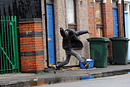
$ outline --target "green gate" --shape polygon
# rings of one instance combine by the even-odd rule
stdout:
[[[18,48],[18,44],[17,29],[17,21],[16,16],[1,16],[0,19],[0,74],[10,73],[14,73],[15,71],[15,73],[19,72],[19,61]]]

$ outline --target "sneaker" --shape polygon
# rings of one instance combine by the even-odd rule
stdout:
[[[56,74],[56,65],[54,65],[52,66],[54,74]]]
[[[87,70],[90,65],[90,63],[89,61],[86,65],[85,63],[85,67]]]

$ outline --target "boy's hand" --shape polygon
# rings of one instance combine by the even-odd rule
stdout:
[[[88,34],[92,34],[89,30]]]
[[[62,30],[62,27],[60,27],[60,30]]]

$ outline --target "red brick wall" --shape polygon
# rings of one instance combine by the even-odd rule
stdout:
[[[19,23],[19,27],[20,39],[20,48],[21,64],[21,72],[34,72],[36,73],[40,71],[44,70],[44,61],[43,46],[43,40],[42,27],[42,23],[40,22],[36,22],[22,23],[23,22]]]
[[[112,9],[112,5],[111,0],[107,0],[107,3],[103,3],[103,20],[104,24],[103,22],[104,26],[104,36],[107,38],[112,38],[113,36],[113,15],[112,11],[113,13]],[[110,41],[108,44],[109,45],[108,50],[108,57],[111,57],[112,55],[112,45]]]
[[[88,2],[88,19],[89,27],[89,31],[93,33],[93,34],[89,36],[91,37],[95,37],[96,35],[96,25],[95,12],[95,2],[94,4],[93,0],[87,0]]]
[[[123,25],[124,21],[123,18],[124,20],[123,15],[123,3],[122,5],[123,1],[124,0],[122,0],[122,3],[120,4],[118,4],[118,24],[119,22],[118,27],[119,33],[119,37],[124,37],[124,23]]]
[[[113,19],[112,6],[111,0],[107,0],[107,3],[103,3],[103,15],[104,29],[104,36],[108,38],[114,37],[113,36]]]

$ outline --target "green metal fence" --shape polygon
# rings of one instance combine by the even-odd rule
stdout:
[[[10,73],[14,73],[15,71],[15,73],[19,72],[19,61],[18,48],[18,44],[17,29],[17,21],[16,16],[0,16],[0,74]]]

